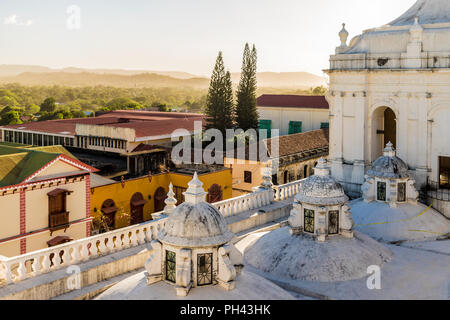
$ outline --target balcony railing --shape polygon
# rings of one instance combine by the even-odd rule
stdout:
[[[8,284],[30,278],[56,270],[118,251],[139,245],[154,240],[165,222],[166,218],[152,221],[120,229],[83,239],[70,242],[57,246],[36,251],[11,258],[0,256],[0,281],[4,284]]]
[[[221,212],[224,217],[234,216],[247,211],[266,206],[272,203],[274,199],[273,192],[272,190],[265,190],[263,191],[250,193],[250,194],[226,200],[212,204]]]
[[[429,198],[442,201],[450,202],[450,189],[443,188],[440,184],[440,183],[432,181],[428,181],[428,182],[425,188],[425,193],[424,195],[428,198]]]
[[[51,231],[53,231],[63,229],[68,227],[69,225],[69,212],[61,212],[63,213],[50,214],[49,217],[49,227]]]
[[[304,180],[305,179],[301,180],[300,180],[289,183],[284,185],[274,186],[275,198],[276,201],[282,201],[293,198],[300,191],[301,185]]]
[[[17,282],[82,262],[152,241],[156,239],[167,218],[158,219],[82,239],[52,247],[9,258],[0,256],[0,283],[8,284]],[[274,190],[269,189],[255,192],[247,195],[218,202],[213,204],[225,217],[234,216],[247,211],[258,209],[274,202]],[[275,187],[279,199],[286,199],[294,195],[299,186],[298,181],[286,185]],[[58,224],[64,220],[64,214],[55,218],[53,223]]]

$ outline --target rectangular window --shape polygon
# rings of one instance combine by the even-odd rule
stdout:
[[[260,120],[259,125],[259,129],[262,130],[266,130],[267,132],[267,138],[271,138],[272,120]]]
[[[247,183],[251,184],[252,182],[252,172],[248,171],[244,171],[244,182]]]
[[[64,190],[58,189],[53,191],[48,194],[49,202],[49,228],[53,231],[62,229],[66,228],[69,224],[69,214],[66,208],[66,202],[67,192]]]
[[[209,254],[201,254],[197,255],[197,282],[198,286],[200,286],[211,285],[212,283],[213,276],[212,275],[212,253],[207,253]]]
[[[324,122],[322,123],[321,124],[321,129],[329,129],[329,122]]]
[[[170,251],[166,251],[166,280],[173,283],[176,283],[176,253]]]
[[[397,190],[398,188],[397,192],[398,202],[406,202],[406,183],[398,183]]]
[[[289,134],[294,134],[301,133],[302,131],[302,122],[294,121],[290,121],[289,124]]]
[[[386,183],[384,182],[378,182],[377,185],[377,200],[380,201],[386,201]]]
[[[305,232],[309,233],[313,233],[316,231],[314,230],[315,224],[314,220],[315,218],[315,214],[314,210],[306,209],[304,211],[304,228]]]

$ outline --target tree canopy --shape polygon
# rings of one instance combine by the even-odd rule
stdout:
[[[257,54],[255,46],[250,50],[248,43],[245,46],[243,58],[241,77],[237,92],[236,120],[237,126],[245,131],[249,129],[258,129],[259,125],[256,96],[257,84],[256,76],[257,66]]]

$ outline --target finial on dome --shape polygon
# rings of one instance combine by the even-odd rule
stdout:
[[[336,48],[336,53],[341,53],[345,51],[348,47],[347,45],[347,41],[349,34],[345,27],[347,25],[344,23],[341,25],[343,26],[341,31],[338,33],[341,43],[341,45],[340,46]]]
[[[263,181],[261,185],[262,188],[265,189],[269,189],[273,187],[272,178],[272,169],[270,165],[268,164],[263,170],[263,175],[262,179]]]
[[[384,150],[383,155],[384,153],[384,156],[390,157],[394,157],[396,154],[396,152],[393,146],[392,142],[388,142],[385,149]]]
[[[205,202],[205,197],[207,193],[207,192],[204,191],[203,187],[203,183],[199,180],[197,172],[195,172],[195,173],[192,180],[188,183],[188,187],[187,191],[183,193],[185,196],[185,200],[187,203],[196,204],[200,203]]]
[[[167,195],[168,196],[164,201],[166,205],[164,209],[164,213],[167,215],[171,214],[174,210],[175,210],[177,201],[175,197],[175,193],[173,191],[173,185],[171,182],[169,186],[169,191]]]
[[[327,176],[330,174],[330,170],[328,166],[327,167],[327,162],[323,157],[319,159],[318,163],[314,169],[314,174],[317,176]]]
[[[344,22],[342,25],[343,27],[341,31],[340,30],[339,35],[341,42],[341,47],[347,47],[347,44],[346,44],[349,34],[345,27],[346,25]]]

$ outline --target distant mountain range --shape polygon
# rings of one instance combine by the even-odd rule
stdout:
[[[203,76],[199,76],[185,72],[173,71],[126,70],[118,69],[91,69],[73,68],[53,69],[41,66],[13,65],[0,65],[0,83],[19,83],[23,85],[57,85],[78,87],[83,86],[94,86],[98,85],[120,87],[189,87],[197,89],[206,89],[209,85],[209,79]],[[326,84],[325,78],[304,72],[286,72],[280,73],[266,72],[262,72],[257,75],[259,87],[282,88],[290,88],[305,89]],[[240,73],[232,73],[232,80],[235,85],[239,82]]]

